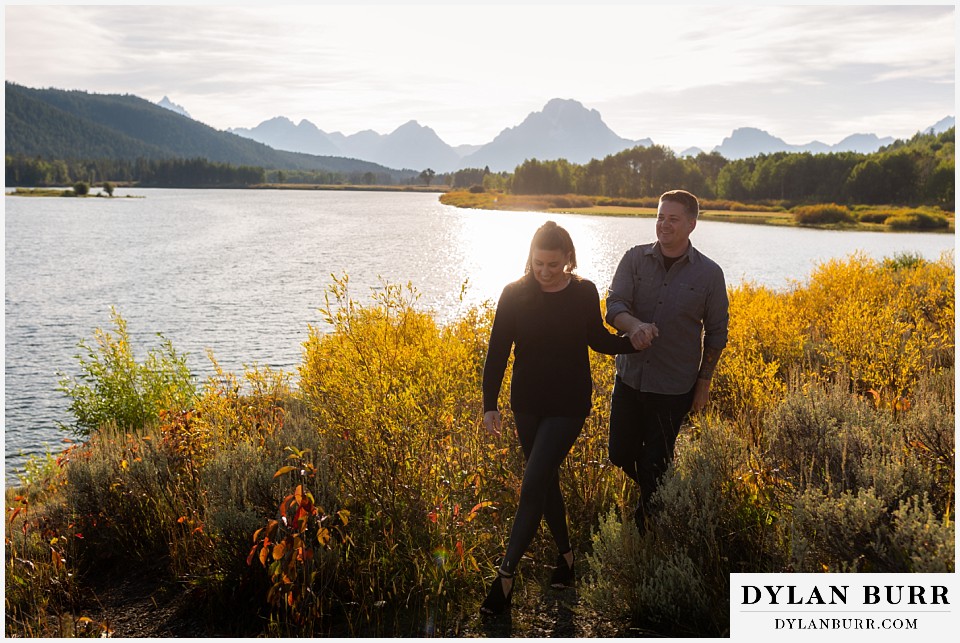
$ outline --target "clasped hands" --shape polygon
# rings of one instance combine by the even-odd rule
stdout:
[[[634,348],[638,350],[644,350],[650,347],[654,339],[658,336],[659,332],[657,326],[653,323],[646,323],[640,322],[634,329],[627,334]]]

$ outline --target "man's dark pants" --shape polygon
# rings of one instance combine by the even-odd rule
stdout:
[[[609,457],[612,463],[623,469],[628,476],[638,483],[640,490],[640,497],[635,518],[639,529],[643,534],[646,518],[651,514],[650,499],[656,489],[660,479],[672,460],[677,436],[685,418],[691,408],[693,399],[693,389],[686,394],[670,395],[641,392],[627,385],[617,375],[612,396],[610,418]]]

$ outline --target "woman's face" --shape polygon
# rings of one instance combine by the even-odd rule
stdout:
[[[561,289],[566,286],[568,275],[564,270],[570,259],[569,253],[565,253],[560,250],[546,250],[534,248],[532,256],[531,268],[535,278],[543,290],[548,291]]]

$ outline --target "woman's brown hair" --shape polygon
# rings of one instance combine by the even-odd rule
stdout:
[[[558,250],[565,255],[569,255],[569,260],[563,269],[570,274],[577,266],[575,247],[568,232],[562,227],[552,221],[548,221],[537,229],[532,239],[525,268],[525,275],[529,275],[532,271],[533,254],[535,249],[551,251]]]

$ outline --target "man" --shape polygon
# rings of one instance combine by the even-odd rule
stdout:
[[[727,340],[728,301],[722,268],[694,248],[688,238],[696,227],[700,204],[694,195],[684,190],[671,190],[660,196],[656,226],[657,243],[634,246],[623,255],[608,292],[606,320],[620,331],[627,333],[639,353],[617,355],[617,372],[611,404],[609,450],[610,461],[622,468],[641,488],[635,519],[642,534],[650,513],[650,499],[672,458],[677,435],[688,412],[698,412],[708,404],[712,374]]]

